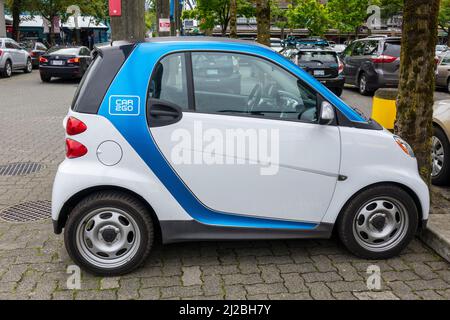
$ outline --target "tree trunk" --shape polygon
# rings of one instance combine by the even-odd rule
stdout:
[[[6,25],[5,21],[4,6],[4,0],[0,0],[0,37],[6,37]]]
[[[256,8],[257,30],[257,40],[258,42],[267,46],[270,46],[270,0],[256,0]]]
[[[20,20],[20,16],[22,4],[22,0],[13,0],[11,11],[13,20],[12,26],[13,30],[12,32],[12,36],[15,41],[20,41],[19,37],[20,35],[19,30]]]
[[[137,41],[141,41],[145,39],[145,0],[127,0],[121,2],[122,10],[122,15],[118,17],[116,16],[111,17],[111,26],[112,40],[120,40]]]
[[[156,0],[156,4],[157,20],[156,22],[157,26],[157,30],[158,36],[162,37],[171,35],[170,34],[170,32],[166,32],[162,31],[159,30],[159,19],[161,18],[165,18],[170,19],[170,0]]]
[[[433,130],[432,121],[435,84],[435,47],[437,43],[437,22],[440,0],[405,0],[404,4],[400,75],[399,92],[397,104],[397,118],[394,131],[411,145],[417,158],[420,173],[425,182],[430,186],[431,178],[431,139]]]
[[[230,38],[237,38],[237,0],[229,0],[231,1],[230,6]]]

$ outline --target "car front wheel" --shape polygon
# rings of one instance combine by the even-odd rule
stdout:
[[[434,127],[434,131],[432,139],[432,183],[436,185],[447,185],[450,181],[450,145],[445,133],[442,129],[438,127]]]
[[[31,59],[28,59],[26,65],[25,69],[24,70],[25,73],[31,73],[33,69],[32,63]]]
[[[346,206],[339,218],[337,227],[340,239],[347,249],[357,256],[368,259],[385,259],[393,257],[399,254],[409,243],[413,238],[418,226],[418,211],[414,201],[410,195],[400,187],[389,185],[379,185],[368,189],[364,190],[353,198]]]
[[[152,247],[154,237],[153,224],[150,214],[145,206],[138,200],[126,194],[118,192],[100,192],[91,195],[82,200],[73,210],[70,214],[65,228],[64,237],[66,248],[71,258],[81,267],[94,274],[101,275],[122,275],[130,272],[144,263]]]

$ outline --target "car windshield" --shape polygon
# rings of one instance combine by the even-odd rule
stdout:
[[[52,55],[77,55],[79,52],[79,48],[53,48],[55,49],[52,49],[48,52]]]
[[[34,49],[34,43],[32,42],[24,42],[20,43],[20,46],[25,49],[30,50]]]
[[[311,62],[315,61],[326,62],[331,62],[336,63],[337,61],[336,54],[333,52],[324,52],[304,51],[300,51],[298,54],[298,58],[299,62]]]

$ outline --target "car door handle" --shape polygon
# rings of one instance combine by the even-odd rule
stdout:
[[[176,123],[181,120],[183,115],[181,107],[173,103],[163,100],[150,98],[148,102],[150,107],[147,110],[147,119],[149,127],[158,127],[165,126]]]

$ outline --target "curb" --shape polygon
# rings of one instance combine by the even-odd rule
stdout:
[[[420,235],[420,239],[431,248],[444,259],[450,262],[450,230],[446,230],[444,226],[448,223],[450,218],[449,215],[444,215],[437,214],[433,215],[430,215],[430,221],[429,221],[426,229],[422,231]]]

